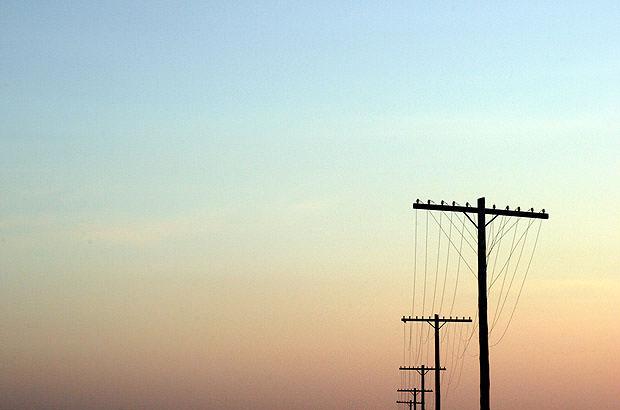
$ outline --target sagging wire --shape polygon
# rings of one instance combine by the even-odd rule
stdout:
[[[533,247],[531,255],[525,272],[524,277],[522,282],[514,305],[509,319],[507,325],[502,334],[497,342],[491,345],[491,347],[497,346],[502,340],[506,334],[509,327],[511,323],[523,290],[526,279],[530,269],[533,258],[537,245],[542,224],[542,220],[539,221],[539,225]]]

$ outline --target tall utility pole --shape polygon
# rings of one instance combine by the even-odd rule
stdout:
[[[425,410],[425,394],[427,391],[425,388],[425,376],[427,372],[435,370],[441,371],[445,371],[445,368],[441,368],[427,367],[424,365],[417,367],[409,367],[403,366],[399,367],[399,370],[410,371],[416,371],[420,374],[421,378],[421,405],[422,410]]]
[[[463,212],[477,228],[478,244],[477,250],[478,262],[478,293],[479,327],[480,373],[480,410],[490,410],[490,376],[488,330],[487,297],[487,276],[486,253],[486,226],[494,220],[499,215],[516,217],[548,219],[549,215],[543,210],[535,213],[533,207],[528,211],[515,210],[505,209],[488,208],[485,207],[485,197],[477,199],[477,207],[471,207],[468,203],[464,206],[457,205],[453,201],[451,206],[443,201],[439,204],[431,204],[430,200],[425,204],[417,200],[413,205],[414,209],[432,210],[444,212]],[[472,220],[470,213],[477,215],[477,223]],[[492,219],[486,222],[486,215],[493,215]]]
[[[400,320],[404,322],[428,322],[434,329],[435,353],[435,410],[441,410],[440,370],[442,369],[440,365],[440,342],[439,331],[446,323],[453,322],[472,322],[471,318],[462,318],[454,317],[447,318],[443,317],[441,319],[437,313],[432,317],[404,317]]]
[[[413,396],[413,400],[407,401],[397,401],[397,403],[402,404],[408,404],[410,409],[411,410],[412,409],[417,410],[417,404],[421,404],[422,406],[422,402],[417,400],[417,395],[418,393],[422,393],[422,397],[426,392],[432,392],[432,390],[428,389],[427,390],[414,388],[412,389],[398,389],[397,392],[410,392]]]

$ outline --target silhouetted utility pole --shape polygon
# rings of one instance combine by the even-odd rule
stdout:
[[[413,400],[407,401],[397,401],[397,403],[408,404],[410,409],[411,410],[412,409],[417,410],[417,404],[421,404],[422,406],[422,402],[417,400],[417,395],[418,393],[422,393],[422,397],[426,392],[432,392],[432,390],[426,390],[414,388],[415,389],[398,389],[397,392],[410,392],[413,396]]]
[[[439,331],[446,323],[453,322],[472,322],[471,318],[457,318],[459,317],[451,318],[439,317],[437,313],[432,317],[404,317],[400,320],[404,322],[428,322],[434,329],[435,353],[435,406],[436,410],[441,410],[440,372],[441,368],[440,363],[440,342]]]
[[[417,367],[411,367],[403,366],[399,367],[399,370],[410,371],[416,371],[420,374],[421,378],[421,390],[420,388],[421,396],[421,410],[425,410],[425,393],[429,391],[425,389],[425,376],[427,372],[435,370],[441,371],[445,371],[445,368],[441,368],[427,367],[424,365]]]
[[[432,210],[444,212],[463,212],[477,229],[478,243],[477,251],[478,261],[478,293],[479,327],[480,371],[480,410],[490,410],[490,376],[488,330],[487,299],[487,275],[486,252],[486,226],[494,220],[499,215],[506,216],[545,219],[550,218],[544,209],[540,212],[534,212],[533,207],[528,211],[521,211],[519,207],[515,210],[503,209],[489,208],[485,208],[485,197],[477,199],[477,207],[471,207],[468,202],[465,206],[456,205],[453,201],[451,206],[443,201],[439,204],[423,203],[418,200],[413,205],[414,209]],[[477,223],[472,220],[470,213],[477,215]],[[492,219],[486,222],[486,215],[493,215]]]
[[[410,410],[417,410],[417,404],[421,404],[418,402],[414,399],[415,400],[403,401],[396,401],[397,404],[408,404]]]

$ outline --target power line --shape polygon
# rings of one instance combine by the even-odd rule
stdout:
[[[458,251],[460,257],[474,276],[475,278],[475,274],[474,271],[469,264],[468,264],[466,259],[465,259],[460,251]],[[439,225],[439,224],[433,214],[429,212],[437,224]],[[456,245],[450,240],[450,244],[456,249]],[[442,231],[444,230],[440,227],[440,228]]]
[[[524,285],[530,268],[537,244],[540,232],[542,221],[540,221],[531,255],[526,269],[522,283],[520,288],[508,322],[503,332],[498,341],[490,346],[493,347],[499,344],[506,334],[509,327],[511,323],[523,290]]]
[[[452,315],[458,287],[460,270],[460,266],[462,258],[459,258],[457,264],[457,268],[455,286],[454,290],[453,297],[449,313],[449,315]],[[462,249],[463,239],[463,231],[465,228],[465,216],[463,216],[463,226],[461,232],[461,240],[458,252],[460,256],[460,254]]]
[[[510,281],[506,294],[500,308],[499,313],[495,317],[494,322],[491,328],[491,332],[492,331],[500,317],[502,313],[506,303],[510,291],[514,282],[525,246],[526,241],[527,239],[527,235],[531,226],[533,222],[532,220],[526,229],[524,233],[524,238],[519,255],[514,268],[513,274]],[[505,276],[508,272],[506,271]]]
[[[444,274],[444,278],[443,283],[441,299],[440,304],[439,311],[442,311],[443,306],[446,287],[447,278],[449,263],[450,249],[449,245],[447,248],[446,257],[446,266]],[[452,219],[453,215],[451,212],[450,217],[450,224],[448,240],[450,241],[451,240],[452,230]]]
[[[492,280],[489,286],[489,294],[491,291],[492,287],[496,280],[498,280],[501,275],[502,278],[501,285],[499,294],[497,298],[497,304],[493,315],[493,319],[492,323],[494,324],[496,320],[497,315],[500,306],[507,276],[506,273],[508,270],[513,253],[516,248],[515,242],[516,238],[518,232],[516,226],[515,229],[510,247],[510,251],[506,261],[495,279]],[[502,272],[504,275],[502,276]]]

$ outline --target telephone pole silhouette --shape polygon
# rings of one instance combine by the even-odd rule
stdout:
[[[413,388],[415,389],[398,389],[397,392],[410,392],[413,396],[413,400],[405,401],[397,401],[397,403],[402,404],[408,404],[410,409],[411,410],[412,409],[417,410],[417,404],[419,404],[423,405],[423,401],[418,401],[417,398],[418,393],[422,393],[422,397],[426,392],[432,392],[432,390],[428,390]],[[424,410],[424,407],[421,408]]]
[[[417,404],[420,404],[414,400],[410,400],[408,401],[396,401],[397,404],[407,404],[409,405],[409,409],[415,409],[417,410]]]
[[[417,402],[415,398],[413,400],[405,401],[396,401],[397,404],[408,404],[410,410],[417,410],[417,404],[421,404],[421,402]]]
[[[443,201],[439,204],[435,204],[430,201],[423,203],[418,200],[413,204],[413,209],[447,212],[463,212],[477,229],[478,286],[479,332],[480,366],[480,410],[490,410],[490,375],[488,329],[487,296],[487,274],[486,251],[486,226],[499,216],[521,217],[525,218],[548,219],[549,215],[543,210],[535,213],[533,207],[528,211],[522,211],[519,207],[515,210],[503,209],[489,208],[485,208],[485,197],[477,199],[477,207],[471,207],[468,202],[465,206],[456,205],[453,201],[451,206]],[[477,223],[468,215],[477,214]],[[485,215],[494,215],[487,223]]]
[[[435,355],[435,410],[441,410],[441,395],[440,374],[440,370],[442,370],[440,363],[440,338],[439,336],[440,330],[446,323],[455,322],[472,322],[471,318],[462,318],[454,317],[447,318],[443,317],[441,319],[437,313],[432,317],[404,317],[400,320],[404,322],[428,322],[434,329]]]
[[[431,391],[425,389],[425,376],[427,372],[435,370],[436,371],[445,371],[446,368],[427,367],[424,365],[417,367],[411,367],[403,366],[399,367],[399,370],[410,371],[416,371],[420,374],[421,378],[421,390],[420,388],[421,396],[421,410],[425,410],[425,393]]]

